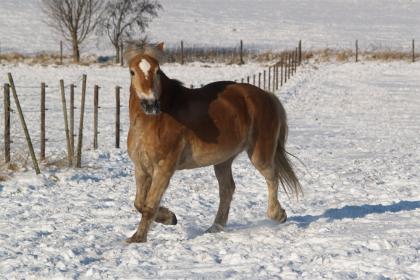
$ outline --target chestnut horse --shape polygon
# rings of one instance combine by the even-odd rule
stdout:
[[[207,232],[220,232],[226,224],[230,206],[235,187],[231,167],[233,161],[240,152],[246,151],[253,165],[265,177],[268,188],[268,217],[280,223],[286,222],[287,215],[278,200],[278,187],[280,181],[286,193],[298,194],[301,190],[301,186],[289,162],[285,148],[287,133],[286,113],[278,98],[274,95],[249,84],[242,84],[226,81],[212,83],[197,89],[187,89],[178,81],[168,78],[160,68],[159,62],[163,54],[163,43],[157,45],[138,48],[134,45],[129,45],[126,55],[131,76],[129,108],[130,125],[127,142],[129,155],[135,166],[136,194],[134,205],[142,215],[137,231],[127,242],[146,242],[149,229],[153,221],[167,225],[175,225],[177,221],[176,215],[167,208],[159,205],[175,171],[213,165],[219,185],[220,200],[218,210],[213,224]]]

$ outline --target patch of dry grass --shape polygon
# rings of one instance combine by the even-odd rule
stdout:
[[[324,49],[320,50],[305,52],[302,55],[304,60],[312,59],[316,62],[351,62],[355,61],[356,53],[352,50],[342,50]],[[358,57],[358,61],[403,61],[412,62],[412,52],[392,51],[388,50],[382,51],[376,50],[378,51],[367,51],[359,52]],[[416,61],[420,61],[420,54],[416,54]]]
[[[206,48],[188,48],[184,50],[184,62],[194,62],[199,61],[205,63],[213,63],[240,64],[240,58],[238,48]],[[14,64],[21,63],[25,63],[31,65],[60,65],[60,56],[56,53],[41,53],[34,55],[26,55],[16,52],[10,53],[0,54],[0,63]],[[355,52],[349,49],[339,50],[326,48],[318,50],[303,51],[302,58],[304,60],[312,59],[316,62],[346,62],[355,61]],[[375,50],[373,51],[361,51],[359,54],[359,61],[395,61],[400,60],[411,61],[412,57],[411,52],[407,52],[387,50]],[[258,62],[262,63],[276,61],[280,61],[282,57],[288,53],[291,53],[295,50],[277,51],[269,51],[259,52],[255,50],[244,50],[243,59],[245,62]],[[88,66],[93,64],[105,67],[115,64],[111,57],[99,57],[92,55],[82,57],[79,65]],[[180,49],[167,49],[167,62],[181,62],[181,53]],[[64,56],[63,61],[64,65],[72,64],[71,56]],[[416,61],[420,61],[420,53],[416,55]]]

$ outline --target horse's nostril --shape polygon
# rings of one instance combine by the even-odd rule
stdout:
[[[158,100],[141,100],[140,103],[144,112],[147,114],[151,115],[154,114],[159,114],[160,112],[160,104]]]

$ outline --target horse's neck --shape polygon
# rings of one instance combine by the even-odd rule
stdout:
[[[160,99],[161,107],[162,111],[170,113],[174,108],[182,95],[183,95],[187,89],[182,86],[180,82],[173,80],[169,78],[162,72],[161,77],[161,94]]]

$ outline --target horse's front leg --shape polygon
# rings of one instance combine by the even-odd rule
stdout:
[[[135,208],[141,213],[143,212],[144,205],[146,198],[148,192],[150,188],[152,180],[152,177],[140,167],[135,167],[136,189],[136,195],[134,203]],[[155,221],[166,225],[177,225],[177,220],[176,215],[166,207],[159,207],[158,212],[156,216]]]
[[[135,208],[141,213],[146,199],[146,197],[151,185],[152,179],[151,175],[146,172],[141,166],[136,166],[135,170],[136,190],[136,194],[134,204]]]
[[[126,241],[130,243],[135,242],[147,242],[147,234],[149,230],[151,223],[157,218],[159,218],[159,205],[162,197],[169,184],[170,179],[173,173],[172,168],[166,168],[160,167],[155,170],[151,179],[151,184],[149,189],[146,195],[144,203],[141,208],[142,217],[137,230],[135,234],[130,238]],[[161,207],[168,211],[173,214],[173,213],[166,209],[167,208]],[[165,212],[163,216],[166,216]]]

